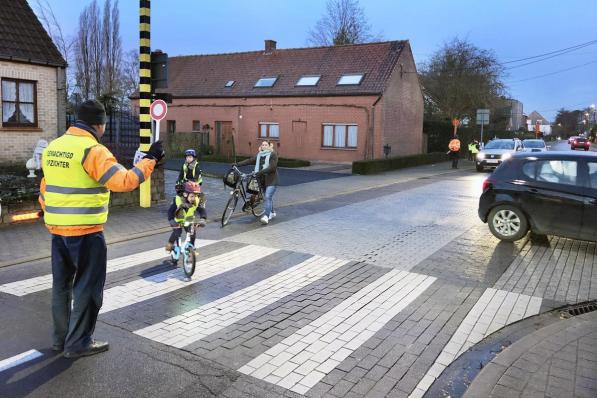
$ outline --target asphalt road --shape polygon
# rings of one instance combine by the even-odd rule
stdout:
[[[346,177],[348,174],[311,170],[304,170],[280,167],[278,169],[280,186],[288,186],[306,183],[321,180]],[[201,166],[204,171],[216,176],[222,176],[230,169],[230,165],[225,163],[207,162],[200,162]],[[167,161],[165,167],[170,170],[180,170],[184,161],[183,159],[172,159]],[[249,173],[253,171],[253,166],[245,166],[240,168],[244,173]]]
[[[298,396],[361,397],[423,395],[447,365],[495,331],[514,322],[564,304],[597,299],[596,244],[552,238],[546,247],[523,240],[515,243],[499,242],[475,214],[483,176],[466,169],[447,174],[415,179],[278,208],[278,217],[265,227],[258,224],[252,216],[240,217],[224,229],[212,222],[200,233],[199,264],[191,282],[182,281],[181,271],[168,264],[162,248],[168,232],[108,246],[109,265],[103,307],[94,337],[111,342],[110,352],[71,361],[51,352],[51,284],[49,260],[44,260],[0,268],[0,397],[65,397],[294,397]],[[15,356],[25,353],[30,355],[19,364]]]

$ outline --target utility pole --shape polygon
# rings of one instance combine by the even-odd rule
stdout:
[[[139,27],[140,36],[139,59],[139,111],[140,129],[139,133],[140,137],[140,151],[148,151],[152,142],[151,121],[150,115],[151,95],[151,64],[150,31],[150,0],[140,0]],[[147,208],[151,206],[151,178],[149,177],[140,186],[140,206]]]

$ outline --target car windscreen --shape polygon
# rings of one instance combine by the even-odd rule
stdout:
[[[511,150],[514,149],[514,141],[506,140],[503,141],[499,140],[494,140],[496,141],[491,141],[486,144],[484,148],[485,149],[507,149]]]
[[[543,148],[546,146],[545,145],[544,141],[540,140],[527,140],[523,142],[524,147],[527,148]]]

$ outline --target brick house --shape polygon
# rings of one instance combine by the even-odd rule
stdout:
[[[391,147],[391,156],[415,154],[423,152],[423,98],[409,41],[397,41],[341,46],[291,49],[277,49],[275,41],[265,40],[265,50],[240,53],[170,57],[169,62],[169,88],[157,91],[170,92],[174,96],[165,120],[161,125],[161,137],[167,140],[169,135],[178,132],[197,132],[220,154],[230,155],[234,148],[237,154],[246,155],[256,153],[261,138],[274,139],[280,157],[325,161],[342,162],[384,157],[384,145]]]
[[[0,0],[0,76],[1,123],[0,128],[0,163],[23,163],[32,156],[36,142],[41,138],[49,141],[65,131],[66,125],[65,67],[66,63],[30,7],[25,0]]]

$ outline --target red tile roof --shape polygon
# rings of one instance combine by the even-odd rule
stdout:
[[[381,94],[390,75],[407,42],[402,40],[376,43],[325,47],[286,49],[277,49],[269,54],[259,51],[225,54],[184,56],[170,57],[169,62],[169,88],[156,91],[172,93],[174,97],[238,97],[366,95]],[[336,84],[341,75],[351,73],[365,73],[360,85],[348,86],[340,86]],[[301,75],[322,75],[318,85],[294,87]],[[278,80],[272,88],[255,88],[254,85],[260,77],[278,76]],[[228,80],[235,80],[235,85],[230,88],[224,87]]]
[[[66,63],[57,49],[49,36],[25,0],[0,0],[0,59],[5,59],[36,64],[58,66],[66,67]]]

